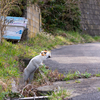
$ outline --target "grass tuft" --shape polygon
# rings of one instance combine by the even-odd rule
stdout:
[[[76,79],[75,83],[81,83],[81,81],[77,80]]]
[[[100,73],[99,73],[94,76],[99,77],[100,77]]]
[[[67,100],[70,95],[70,92],[64,89],[61,89],[61,88],[57,91],[53,92],[51,96],[49,96],[49,100],[64,100],[66,98]]]
[[[78,71],[73,72],[75,73],[69,72],[64,79],[66,81],[75,79],[80,78],[90,78],[91,77],[91,73],[85,72],[86,73],[81,73]]]
[[[100,91],[100,87],[96,88],[99,90],[97,91]]]

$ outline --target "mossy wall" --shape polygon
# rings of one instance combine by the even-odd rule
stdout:
[[[81,23],[81,29],[84,31],[82,32],[93,36],[99,35],[100,37],[100,0],[80,0],[79,6],[81,11],[81,20],[80,25]]]

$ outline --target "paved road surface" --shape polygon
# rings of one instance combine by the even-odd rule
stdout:
[[[100,100],[100,92],[91,92],[93,93],[84,94],[80,96],[75,96],[77,97],[72,98],[72,100]]]
[[[58,69],[59,72],[64,73],[68,73],[70,71],[77,71],[77,70],[81,72],[85,72],[86,71],[92,74],[94,74],[100,72],[100,43],[89,43],[87,44],[83,44],[73,45],[63,46],[59,48],[55,49],[51,51],[52,55],[52,58],[48,59],[49,60],[44,61],[45,64],[50,67],[50,69],[54,70],[57,69]]]
[[[100,73],[100,43],[90,43],[86,44],[82,44],[74,45],[63,46],[59,48],[55,49],[51,51],[52,53],[52,58],[51,58],[43,62],[53,70],[58,69],[59,72],[64,73],[68,73],[70,71],[81,71],[79,72],[84,73],[86,71],[92,74],[92,75],[98,73]],[[97,82],[97,79],[92,82],[91,83],[91,79],[87,79],[87,82],[84,81],[84,79],[81,83],[81,84],[76,86],[75,84],[68,86],[66,87],[69,88],[69,89],[73,87],[77,93],[80,93],[80,95],[73,97],[72,100],[100,100],[100,92],[98,92],[97,87],[100,87],[100,83],[99,79]],[[82,93],[82,91],[85,89],[87,89],[86,92]],[[60,85],[64,84],[65,83],[61,83]]]

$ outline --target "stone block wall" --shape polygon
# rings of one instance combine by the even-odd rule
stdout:
[[[83,31],[83,33],[89,34],[93,36],[100,35],[100,0],[80,0],[79,5],[81,13],[81,20],[80,25],[81,23],[81,28]]]
[[[30,5],[32,6],[27,7],[27,12],[28,26],[27,24],[28,30],[28,37],[32,38],[33,37],[39,32],[40,32],[41,28],[41,17],[40,8],[36,5]]]

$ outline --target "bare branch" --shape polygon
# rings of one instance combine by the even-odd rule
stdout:
[[[2,41],[2,37],[4,34],[5,29],[6,31],[7,24],[5,22],[6,20],[5,19],[7,15],[8,15],[10,11],[14,10],[14,7],[16,7],[20,9],[18,5],[17,5],[19,0],[0,0],[0,43]],[[2,16],[4,17],[1,17]]]

